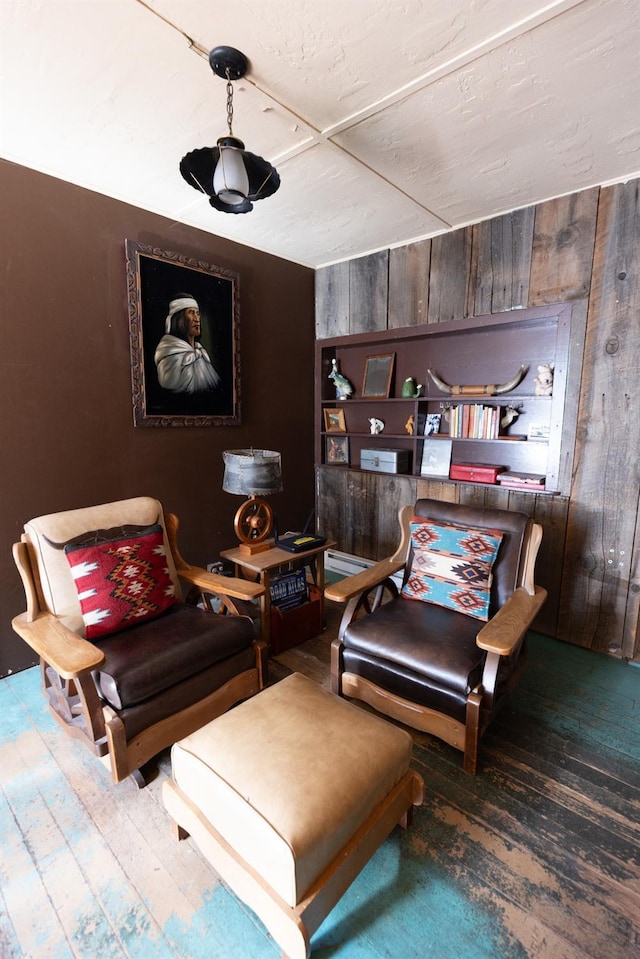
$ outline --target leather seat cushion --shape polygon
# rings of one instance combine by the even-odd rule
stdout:
[[[109,636],[95,644],[105,653],[105,660],[95,676],[99,694],[117,710],[133,706],[161,693],[188,678],[251,647],[254,637],[253,623],[249,617],[216,615],[196,607],[180,604],[173,607],[161,617]]]
[[[463,723],[466,717],[467,696],[450,688],[445,688],[409,670],[388,661],[383,661],[361,653],[344,649],[343,654],[344,672],[361,677],[379,688],[412,704],[427,707]]]
[[[400,597],[380,607],[372,614],[356,619],[346,629],[344,637],[345,663],[350,652],[367,657],[385,665],[390,673],[404,670],[419,682],[453,692],[464,697],[480,682],[486,655],[476,644],[476,637],[481,624],[476,620],[463,614],[427,603],[420,603]]]
[[[252,646],[195,674],[146,700],[118,711],[118,717],[123,723],[127,742],[156,724],[199,702],[228,683],[232,683],[247,671],[256,671],[256,654]]]

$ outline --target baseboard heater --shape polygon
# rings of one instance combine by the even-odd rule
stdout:
[[[375,561],[333,549],[328,549],[325,553],[325,571],[336,574],[341,577],[346,577],[354,575],[374,565]],[[401,570],[392,577],[399,590],[401,589],[403,575]]]

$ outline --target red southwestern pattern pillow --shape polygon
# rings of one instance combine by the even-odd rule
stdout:
[[[112,540],[91,545],[66,545],[65,551],[77,589],[87,639],[97,639],[160,615],[177,602],[175,587],[168,570],[162,527],[158,523],[134,535],[121,535]]]

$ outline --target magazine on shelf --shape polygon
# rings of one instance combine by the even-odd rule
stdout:
[[[307,601],[308,597],[308,586],[304,570],[295,570],[280,575],[272,579],[270,585],[270,595],[271,605],[281,608],[292,608]]]
[[[448,478],[451,461],[452,451],[452,441],[449,439],[425,439],[423,445],[423,450],[420,475],[425,476],[435,476]]]

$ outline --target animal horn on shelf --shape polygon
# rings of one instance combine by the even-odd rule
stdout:
[[[503,384],[475,385],[449,385],[430,369],[426,371],[440,391],[450,395],[483,395],[488,396],[499,395],[510,392],[522,381],[527,371],[528,367],[522,364],[514,377],[510,380]]]

